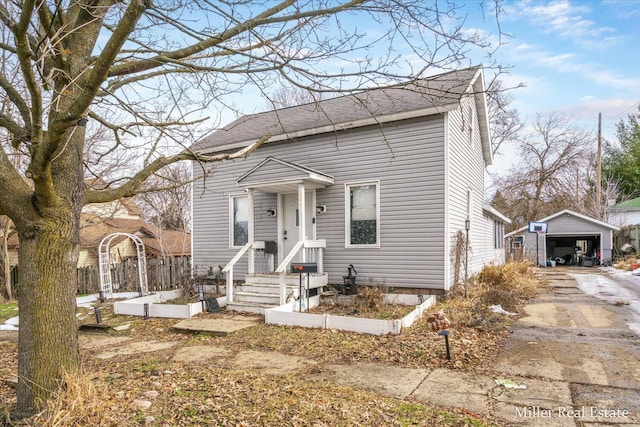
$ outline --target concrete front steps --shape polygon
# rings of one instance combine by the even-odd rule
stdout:
[[[234,302],[227,302],[226,310],[264,314],[265,309],[276,307],[280,305],[279,275],[275,273],[270,274],[247,274],[245,277],[245,283],[234,288]],[[311,296],[320,294],[323,287],[328,284],[328,275],[325,273],[309,273],[309,290]],[[285,279],[286,287],[286,295],[298,295],[300,284],[300,275],[296,274],[287,274]],[[306,289],[306,281],[307,275],[303,273],[303,289]]]

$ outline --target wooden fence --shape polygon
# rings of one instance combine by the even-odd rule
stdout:
[[[191,266],[190,257],[170,257],[160,259],[152,258],[147,260],[147,279],[149,292],[179,288],[191,282]],[[112,279],[114,284],[118,284],[118,288],[113,291],[118,292],[135,292],[139,290],[138,260],[129,259],[117,264],[112,265]],[[100,289],[99,265],[77,268],[78,288],[78,293],[83,294],[97,293]]]
[[[640,253],[640,225],[636,225],[623,226],[620,231],[614,239],[614,243],[615,251],[614,258],[619,258],[629,253],[637,254]],[[635,250],[626,253],[620,250],[624,244],[630,244]]]

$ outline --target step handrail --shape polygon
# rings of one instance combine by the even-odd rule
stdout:
[[[293,259],[303,247],[305,242],[303,241],[298,241],[294,246],[287,256],[284,258],[282,262],[274,272],[279,273],[286,272],[286,269]]]
[[[227,302],[230,303],[234,301],[233,276],[233,272],[235,264],[239,261],[246,252],[252,247],[254,242],[249,242],[244,245],[222,270],[222,272],[226,273],[226,294]]]
[[[245,244],[239,251],[225,266],[222,270],[222,272],[227,272],[231,270],[234,266],[246,252],[253,244],[253,242],[248,242],[250,243]]]
[[[315,248],[321,250],[326,247],[326,240],[303,240],[297,242],[275,271],[279,276],[280,300],[280,304],[284,304],[286,300],[286,279],[287,267],[292,261],[295,256],[302,250],[306,248]],[[322,262],[320,259],[318,272],[323,272]],[[321,258],[322,254],[320,254]]]

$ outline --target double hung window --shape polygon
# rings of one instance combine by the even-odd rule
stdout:
[[[346,184],[345,189],[345,204],[346,208],[345,217],[345,238],[347,247],[379,247],[380,240],[379,182],[374,181],[372,182]]]
[[[230,247],[243,247],[248,241],[249,209],[249,198],[245,195],[230,195]]]

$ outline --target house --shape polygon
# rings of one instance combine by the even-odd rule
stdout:
[[[640,224],[640,197],[618,203],[610,207],[607,221],[611,224],[621,227]]]
[[[640,250],[640,197],[615,204],[609,208],[608,222],[621,228],[621,230],[615,242],[615,249],[622,255],[633,253],[637,254]]]
[[[607,263],[613,260],[613,249],[614,233],[620,230],[617,226],[603,222],[593,218],[566,209],[536,221],[528,225],[505,235],[510,253],[521,251],[524,257],[534,262],[537,257],[538,265],[547,265],[547,260],[552,260],[559,264],[591,266],[598,262]],[[530,231],[532,224],[539,224],[541,229],[546,227],[546,231],[539,233]]]
[[[484,173],[492,158],[482,67],[476,67],[430,77],[411,84],[374,89],[304,105],[244,116],[198,141],[192,148],[202,154],[233,152],[269,134],[270,138],[246,160],[215,163],[212,176],[198,180],[207,164],[193,163],[193,265],[208,266],[223,265],[230,284],[227,299],[234,300],[233,279],[247,280],[260,272],[280,274],[280,303],[285,300],[283,277],[292,261],[317,263],[318,288],[327,284],[345,285],[349,271],[357,275],[357,283],[409,289],[418,292],[444,293],[454,285],[455,279],[478,272],[485,263],[504,263],[503,230],[509,220],[484,202]],[[456,242],[468,234],[470,245],[454,257]]]
[[[147,258],[190,257],[191,238],[190,234],[183,231],[169,230],[164,230],[147,223],[141,219],[116,217],[112,218],[103,218],[82,214],[80,238],[81,243],[78,267],[82,267],[98,265],[98,250],[100,243],[106,236],[116,233],[122,233],[111,242],[110,249],[112,262],[118,263],[120,260],[133,258],[137,257],[136,243],[125,235],[129,234],[137,237],[143,242]]]
[[[81,216],[80,233],[80,246],[78,268],[98,266],[98,247],[103,238],[114,233],[132,234],[143,241],[147,257],[153,258],[182,257],[190,256],[191,246],[191,234],[181,231],[164,230],[142,221],[140,209],[129,199],[124,199],[101,204],[91,204],[84,206]],[[136,244],[124,235],[116,238],[110,246],[111,258],[116,263],[123,259],[133,258],[137,256]],[[17,234],[13,234],[9,239],[8,244],[10,258],[12,266],[18,265],[18,257],[17,253],[19,245]]]

